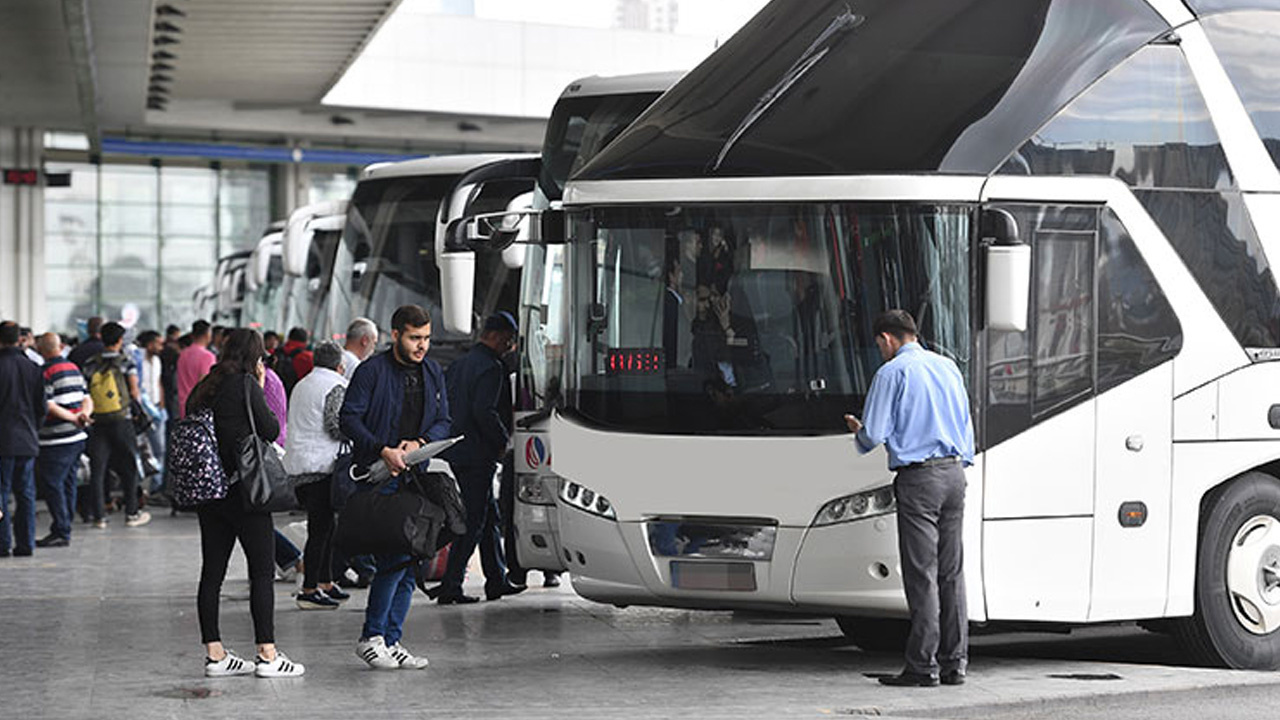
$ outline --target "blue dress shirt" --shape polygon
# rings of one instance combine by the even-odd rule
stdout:
[[[864,407],[863,428],[854,436],[860,452],[866,454],[882,443],[888,447],[890,469],[934,458],[959,456],[967,467],[972,464],[974,452],[973,430],[963,378],[955,363],[912,342],[902,346],[894,357],[875,373]]]

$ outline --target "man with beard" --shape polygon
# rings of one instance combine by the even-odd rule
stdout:
[[[393,492],[415,472],[425,472],[427,462],[411,469],[405,465],[404,455],[430,442],[448,438],[450,419],[444,377],[439,365],[426,357],[431,337],[431,318],[420,306],[409,305],[398,308],[391,318],[393,348],[361,363],[348,386],[340,413],[340,428],[353,444],[353,464],[367,467],[381,458],[396,478],[382,492]],[[408,554],[376,555],[377,574],[370,587],[363,630],[355,652],[376,669],[425,669],[428,659],[414,656],[399,643],[415,587],[415,576]]]

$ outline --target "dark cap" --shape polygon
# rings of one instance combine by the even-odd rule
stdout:
[[[483,327],[483,331],[492,331],[518,333],[518,325],[512,314],[506,311],[499,311],[489,316],[485,321]]]

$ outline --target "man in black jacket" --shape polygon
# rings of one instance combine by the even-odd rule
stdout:
[[[478,598],[463,594],[462,586],[468,561],[478,542],[480,546],[486,598],[492,600],[523,591],[526,587],[509,583],[501,542],[499,509],[493,491],[494,474],[509,442],[512,414],[512,394],[507,371],[501,358],[516,345],[517,323],[510,313],[500,312],[485,320],[479,343],[449,367],[446,381],[453,420],[451,436],[463,435],[464,439],[446,453],[446,457],[458,481],[467,514],[466,521],[467,533],[453,542],[437,601],[441,604],[474,603]]]
[[[3,410],[0,414],[0,511],[5,513],[0,522],[0,556],[32,556],[35,539],[35,499],[34,462],[39,453],[38,430],[43,423],[46,407],[43,382],[39,367],[29,361],[18,346],[20,329],[14,322],[0,323],[0,406]],[[16,496],[16,517],[10,518],[7,510],[11,494]]]

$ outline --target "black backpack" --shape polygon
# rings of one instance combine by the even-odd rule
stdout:
[[[281,380],[287,397],[291,397],[292,391],[299,381],[293,360],[300,354],[306,350],[305,346],[299,346],[290,352],[278,351],[274,369]]]

